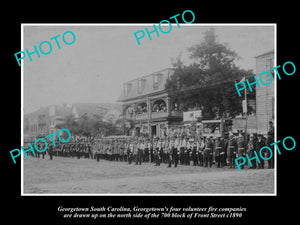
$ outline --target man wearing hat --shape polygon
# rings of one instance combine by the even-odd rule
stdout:
[[[262,134],[258,134],[257,149],[256,153],[258,154],[260,150],[262,147],[266,146],[266,142]],[[258,169],[264,169],[264,160],[262,159],[260,159],[260,163],[258,163]],[[262,152],[261,150],[262,157],[263,155],[266,159],[265,154],[266,156],[266,151],[264,148]]]
[[[139,165],[137,164],[141,165],[142,159],[142,152],[144,148],[144,145],[141,139],[140,138],[137,142],[136,153],[136,164],[134,165]]]
[[[133,141],[132,140],[129,144],[128,149],[128,164],[131,164],[133,159],[134,145]]]
[[[229,163],[230,168],[235,168],[235,161],[237,150],[238,148],[237,143],[235,139],[235,137],[233,133],[230,133],[229,136],[228,144],[227,149],[227,155]]]
[[[53,152],[54,146],[53,148],[53,143],[51,142],[52,143],[48,143],[49,147],[47,150],[47,151],[49,155],[51,161],[53,157]]]
[[[272,145],[270,144],[274,143],[274,138],[273,133],[269,131],[267,134],[267,136],[266,145],[269,146],[269,147],[272,151],[272,156],[268,161],[268,167],[269,169],[274,168],[274,145]],[[267,154],[267,158],[269,158],[271,154],[268,150]]]
[[[212,137],[207,137],[205,145],[204,154],[204,166],[207,167],[208,167],[208,163],[209,163],[209,167],[213,166],[212,165],[212,158],[214,145],[212,141]]]
[[[163,141],[163,145],[161,146],[163,146],[162,157],[162,161],[163,163],[167,163],[169,161],[168,159],[169,155],[168,152],[169,138],[165,137]]]
[[[183,165],[184,163],[184,153],[186,145],[186,142],[183,135],[181,135],[180,138],[180,147],[179,151],[180,149],[179,156],[180,164]]]
[[[238,157],[245,157],[246,149],[246,143],[245,143],[243,135],[240,133],[239,132],[237,144],[238,146]],[[243,170],[244,166],[244,165],[242,165],[241,167]]]
[[[176,140],[175,138],[174,145],[173,154],[172,158],[174,162],[174,167],[177,167],[179,159],[179,152],[180,144],[179,146],[180,142],[179,144],[179,138],[175,136]]]
[[[191,155],[193,163],[193,166],[195,166],[199,165],[198,161],[197,152],[197,142],[193,139],[191,140],[192,144]]]
[[[186,138],[186,146],[184,150],[184,164],[186,165],[190,165],[190,156],[192,145],[192,139],[187,137]]]
[[[162,144],[162,140],[159,140],[158,136],[156,139],[156,140],[154,152],[155,164],[155,166],[160,166],[161,154]]]
[[[255,156],[254,150],[255,152],[257,148],[257,146],[256,140],[253,134],[251,132],[250,137],[250,139],[248,143],[247,154],[249,155],[249,159],[250,158],[256,157]],[[252,159],[254,160],[251,160],[252,167],[249,168],[251,169],[256,169],[257,165],[256,159]]]
[[[215,160],[217,164],[217,168],[220,168],[221,164],[223,168],[222,156],[224,155],[224,143],[220,136],[219,135],[216,139],[215,144]]]
[[[174,138],[172,138],[169,143],[168,146],[167,150],[168,160],[168,167],[171,167],[172,165],[173,158],[173,154],[175,147],[175,142]]]
[[[199,166],[203,166],[204,159],[203,158],[203,153],[205,146],[203,137],[201,137],[198,139],[197,146],[197,154],[198,158]]]

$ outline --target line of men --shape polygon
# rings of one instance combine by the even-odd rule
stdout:
[[[157,137],[152,139],[146,138],[138,138],[131,140],[103,140],[97,143],[94,150],[96,160],[103,159],[114,161],[127,161],[129,164],[134,163],[140,165],[144,162],[154,162],[156,166],[160,166],[161,163],[167,163],[170,168],[173,164],[176,168],[178,164],[185,165],[190,165],[192,160],[193,166],[199,166],[210,167],[215,163],[218,168],[229,165],[230,168],[235,168],[235,159],[238,157],[245,156],[246,152],[250,157],[254,157],[254,151],[273,142],[273,135],[270,131],[266,138],[262,135],[257,135],[251,134],[247,143],[246,144],[244,136],[240,134],[237,136],[231,133],[224,138],[222,137],[217,137],[213,139],[212,137],[189,138],[184,136],[168,138],[159,138]],[[252,168],[264,168],[264,163],[262,159],[260,165],[256,160],[252,160]],[[274,168],[274,160],[270,160],[268,164],[268,168]],[[263,153],[266,157],[269,152],[264,151]]]
[[[262,147],[274,142],[273,134],[269,132],[266,138],[262,135],[257,135],[251,134],[247,144],[242,133],[237,136],[231,133],[224,138],[220,137],[213,138],[209,137],[190,138],[183,136],[175,136],[171,138],[160,138],[156,137],[152,139],[148,138],[138,138],[122,140],[114,139],[105,139],[90,141],[80,141],[64,143],[56,143],[54,148],[53,143],[49,142],[47,152],[51,160],[53,156],[60,157],[67,157],[95,159],[98,161],[101,159],[112,161],[124,161],[130,164],[134,163],[140,165],[144,162],[148,162],[155,163],[155,166],[160,166],[161,163],[167,163],[168,167],[180,165],[190,165],[192,160],[192,166],[199,166],[210,167],[215,163],[217,168],[223,167],[228,165],[231,168],[235,168],[235,158],[243,156],[247,153],[250,158],[255,157],[254,151],[258,150]],[[264,168],[264,159],[259,164],[256,160],[252,160],[252,168]],[[274,157],[268,161],[268,168],[274,168]],[[40,158],[40,154],[44,159],[46,152],[36,152],[36,157]],[[40,149],[44,149],[43,143],[37,146]],[[267,159],[269,151],[263,153]]]
[[[45,158],[46,152],[47,152],[51,161],[53,158],[53,156],[60,157],[74,157],[79,159],[82,158],[89,158],[93,159],[94,157],[93,148],[93,144],[92,142],[82,141],[77,141],[73,142],[63,143],[56,142],[55,145],[50,141],[51,142],[47,142],[48,147],[46,151],[41,152],[37,151],[35,151],[35,156],[31,150],[29,153],[31,156],[39,158]],[[36,145],[38,149],[45,149],[45,144],[40,142]],[[28,143],[25,143],[24,148],[24,149],[28,149],[29,147]]]

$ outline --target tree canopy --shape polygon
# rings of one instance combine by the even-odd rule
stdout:
[[[173,64],[175,69],[174,74],[168,78],[165,86],[168,91],[174,95],[176,101],[180,105],[182,110],[187,110],[196,107],[202,109],[203,119],[212,119],[218,117],[233,116],[242,112],[242,107],[241,103],[242,97],[238,97],[234,85],[235,81],[239,81],[244,77],[251,77],[254,72],[241,69],[235,65],[235,61],[240,59],[236,52],[230,49],[226,44],[222,44],[218,42],[213,28],[209,28],[204,34],[203,41],[188,48],[190,58],[193,62],[189,65],[184,65],[180,57],[179,56]],[[251,96],[255,96],[255,92],[251,92]]]
[[[76,135],[88,137],[96,137],[114,135],[121,135],[123,132],[111,121],[107,121],[103,120],[103,116],[95,115],[91,118],[85,115],[78,119],[74,119],[73,115],[67,115],[65,119],[64,123],[57,125],[57,128],[66,128],[70,131],[72,135]]]

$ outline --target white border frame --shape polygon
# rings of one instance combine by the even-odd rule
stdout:
[[[24,173],[23,166],[24,166],[23,162],[24,158],[23,154],[21,154],[21,196],[277,196],[277,152],[276,152],[274,160],[275,164],[274,171],[274,193],[253,193],[249,194],[239,193],[241,194],[230,193],[220,194],[222,193],[200,194],[188,194],[184,193],[174,194],[164,194],[160,193],[154,194],[139,193],[117,194],[93,194],[89,193],[85,194],[78,194],[74,193],[70,194],[67,193],[63,194],[54,193],[50,194],[44,194],[24,193],[24,179],[23,175]],[[149,23],[128,23],[124,24],[116,23],[97,23],[93,24],[87,23],[26,23],[21,23],[21,51],[25,50],[23,41],[24,39],[23,30],[24,26],[152,26],[153,24]],[[274,26],[274,66],[278,65],[277,64],[277,23],[224,23],[226,24],[218,23],[193,23],[191,24],[180,24],[180,26]],[[21,143],[22,145],[24,140],[23,133],[23,117],[24,113],[23,94],[24,89],[23,74],[23,61],[21,61]],[[274,108],[275,113],[274,124],[275,132],[274,141],[277,141],[277,76],[275,76],[274,91],[274,99],[275,103]],[[164,26],[168,26],[168,24],[160,24]],[[172,25],[176,25],[175,23],[171,23]],[[159,23],[153,23],[156,25]]]

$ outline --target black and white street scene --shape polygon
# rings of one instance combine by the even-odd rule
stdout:
[[[23,195],[79,194],[112,195],[116,194],[215,195],[276,195],[276,159],[273,145],[273,156],[270,160],[256,159],[254,152],[273,143],[276,129],[276,101],[275,72],[269,70],[276,66],[276,26],[272,24],[182,24],[179,29],[175,22],[170,33],[155,32],[153,24],[75,24],[51,25],[33,24],[23,25],[23,50],[28,49],[31,59],[27,56],[22,60],[23,97],[23,111],[22,120],[24,149],[29,149],[29,142],[34,146],[36,139],[43,138],[47,141],[47,149],[43,152],[27,152],[28,158],[22,158]],[[272,84],[258,86],[254,76],[268,70],[274,78]],[[53,140],[44,137],[63,128],[69,129],[72,138],[67,142],[62,142],[53,134]],[[248,87],[238,93],[235,84],[247,79],[251,85],[252,92]],[[238,171],[235,159],[247,155],[252,159],[250,164],[248,160]],[[134,33],[142,29],[145,33],[138,46]],[[36,148],[45,149],[44,142],[38,141]],[[33,46],[37,46],[37,51],[51,52],[51,54],[37,54]],[[66,34],[63,41],[61,35],[70,30],[74,35]],[[270,151],[262,151],[266,159],[270,156]],[[269,83],[271,77],[263,77],[265,83]],[[163,24],[162,29],[168,30],[168,24]]]

